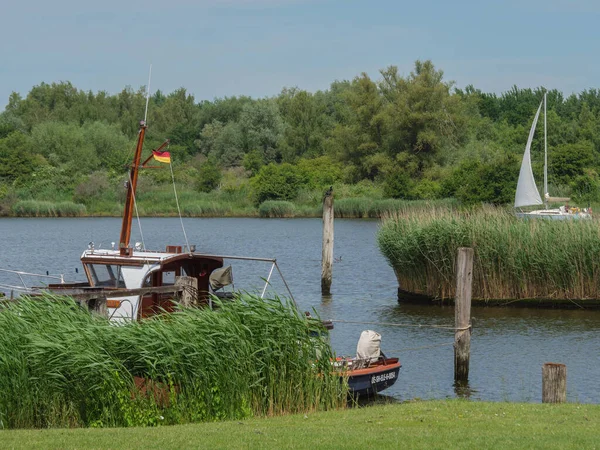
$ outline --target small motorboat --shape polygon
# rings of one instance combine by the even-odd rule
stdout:
[[[341,377],[345,377],[348,383],[350,394],[354,396],[373,395],[386,389],[394,384],[398,378],[401,365],[399,358],[389,358],[384,355],[380,348],[381,342],[381,335],[375,331],[369,330],[365,330],[361,334],[357,347],[357,353],[356,357],[345,357],[337,358],[334,365],[340,369]]]

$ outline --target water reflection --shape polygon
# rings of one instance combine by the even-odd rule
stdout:
[[[454,382],[454,391],[457,398],[471,399],[471,397],[476,398],[478,394],[476,390],[472,388],[468,382]]]

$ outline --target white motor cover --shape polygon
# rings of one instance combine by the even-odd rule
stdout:
[[[361,334],[357,347],[357,359],[366,360],[370,362],[374,362],[380,357],[381,351],[381,335],[375,331],[371,330],[364,330]]]

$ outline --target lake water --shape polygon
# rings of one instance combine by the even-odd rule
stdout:
[[[214,254],[276,258],[299,306],[304,310],[317,310],[323,318],[376,323],[370,324],[336,323],[331,336],[332,344],[338,354],[353,355],[362,329],[374,329],[382,334],[382,351],[391,356],[399,356],[403,365],[396,385],[384,392],[397,400],[419,398],[451,398],[457,395],[453,386],[453,347],[453,331],[443,329],[389,326],[382,323],[453,326],[454,310],[450,307],[428,307],[398,304],[396,294],[397,285],[393,271],[379,252],[376,243],[377,221],[336,219],[334,256],[339,260],[334,264],[332,295],[324,299],[320,293],[321,223],[320,219],[187,219],[183,220],[190,244],[195,244],[198,251]],[[567,364],[568,401],[600,404],[600,311],[474,308],[469,391],[465,393],[473,399],[500,401],[524,401],[539,402],[541,398],[541,367],[547,361]],[[112,241],[118,241],[121,219],[111,218],[43,219],[12,219],[0,219],[0,267],[37,272],[63,273],[68,281],[82,280],[79,259],[88,242],[93,241],[96,247],[109,248]],[[179,218],[151,218],[141,220],[146,249],[163,249],[166,244],[185,244]],[[237,288],[260,287],[259,277],[268,275],[268,264],[231,263]],[[132,241],[142,241],[138,226],[134,223]],[[282,283],[274,278],[272,287],[280,293],[285,293]]]

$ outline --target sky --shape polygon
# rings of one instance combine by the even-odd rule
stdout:
[[[409,75],[417,59],[432,60],[437,69],[443,70],[445,81],[454,81],[459,89],[471,84],[485,92],[501,93],[514,86],[556,88],[567,95],[598,87],[600,76],[600,2],[589,0],[534,0],[478,1],[382,0],[361,1],[347,0],[102,0],[98,1],[66,0],[44,1],[23,0],[4,4],[0,13],[0,111],[4,108],[12,91],[25,96],[34,85],[68,80],[78,89],[116,93],[128,85],[135,89],[147,84],[149,67],[152,63],[151,91],[158,89],[167,93],[184,86],[199,101],[234,95],[261,97],[277,95],[284,87],[296,87],[310,91],[325,90],[334,80],[350,80],[365,71],[374,79],[379,79],[379,70],[395,64],[403,75]]]

